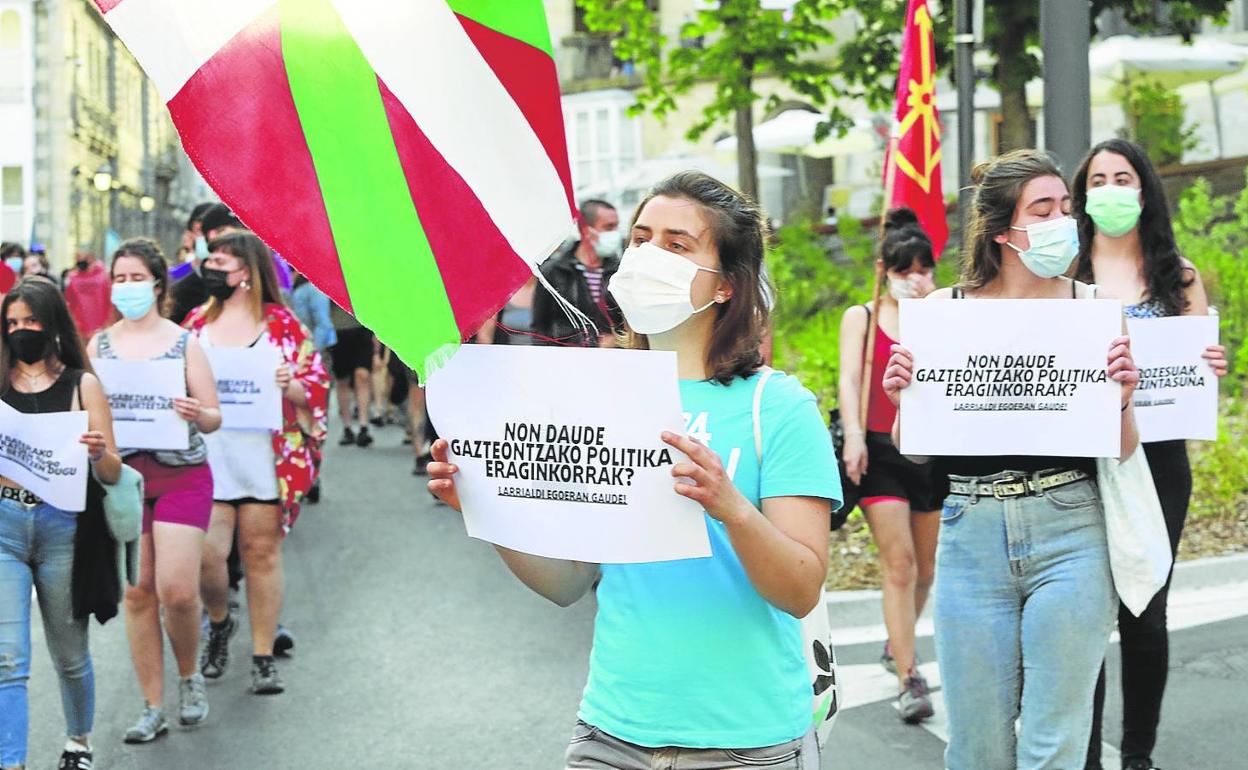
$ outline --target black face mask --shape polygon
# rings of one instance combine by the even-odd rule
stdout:
[[[25,364],[32,365],[45,358],[48,351],[50,338],[45,330],[19,329],[8,334],[9,345],[16,357]]]
[[[76,262],[76,266],[79,271],[85,271],[89,264],[87,260],[79,260]]]
[[[223,302],[227,300],[235,293],[237,286],[229,286],[228,281],[229,271],[225,271],[206,267],[201,268],[200,273],[206,290],[209,295]]]

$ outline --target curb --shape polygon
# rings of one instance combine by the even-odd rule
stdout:
[[[1248,552],[1225,556],[1209,557],[1188,561],[1181,561],[1176,565],[1171,592],[1182,592],[1222,586],[1235,583],[1248,583]],[[878,590],[827,591],[827,607],[833,628],[839,630],[882,625],[882,593]],[[921,618],[930,618],[930,601]]]

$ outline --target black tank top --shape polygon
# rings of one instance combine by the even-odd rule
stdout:
[[[35,414],[71,411],[75,405],[74,395],[78,389],[84,370],[65,368],[50,388],[37,393],[28,393],[20,392],[10,385],[0,398],[6,404],[22,413]]]

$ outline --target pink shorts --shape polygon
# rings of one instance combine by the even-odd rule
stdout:
[[[145,505],[142,531],[145,535],[151,532],[154,521],[184,525],[207,531],[212,511],[213,478],[207,463],[187,466],[168,466],[158,462],[149,453],[140,453],[126,458],[125,462],[144,476]]]

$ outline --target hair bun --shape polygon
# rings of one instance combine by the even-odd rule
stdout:
[[[886,231],[890,231],[909,226],[918,226],[920,221],[917,215],[912,209],[905,207],[900,207],[888,211],[885,216],[884,226]]]
[[[970,179],[973,185],[977,185],[981,184],[988,171],[992,165],[992,160],[979,162],[973,166],[970,172]]]

